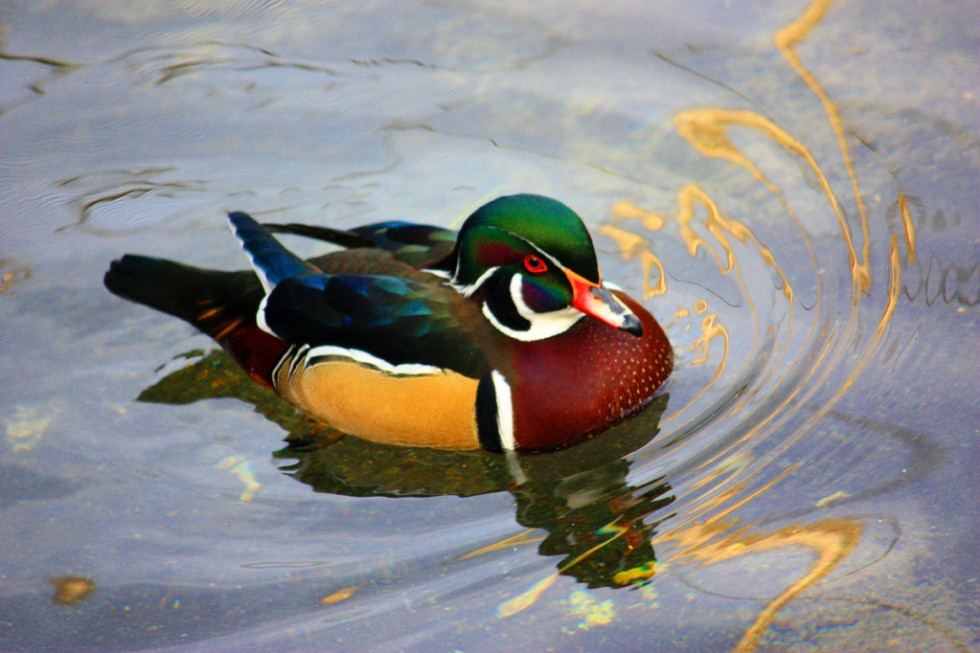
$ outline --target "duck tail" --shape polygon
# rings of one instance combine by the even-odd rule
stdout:
[[[256,313],[264,293],[257,277],[251,271],[233,272],[206,270],[163,259],[128,254],[112,263],[104,278],[104,285],[115,295],[182,319],[213,338],[233,356],[245,370],[262,383],[269,385],[272,369],[286,348],[285,343],[260,329],[256,323]]]

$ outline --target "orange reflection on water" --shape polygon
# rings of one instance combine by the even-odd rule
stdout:
[[[87,600],[96,588],[96,584],[90,578],[72,575],[66,576],[54,576],[48,579],[50,584],[54,587],[55,592],[52,599],[54,603],[63,606],[71,606]]]
[[[640,261],[643,271],[643,288],[644,300],[663,295],[667,292],[666,276],[662,262],[652,251],[649,241],[639,235],[611,225],[605,225],[600,228],[600,232],[614,240],[620,252],[622,259],[628,261],[636,258]],[[650,273],[656,269],[656,283],[652,282],[653,275]]]
[[[613,204],[611,210],[613,217],[617,220],[636,219],[640,220],[645,228],[650,231],[660,231],[665,225],[665,221],[660,215],[627,201],[618,201]]]
[[[686,494],[693,494],[707,485],[710,489],[702,495],[694,497],[695,503],[681,522],[652,539],[655,546],[671,542],[677,546],[677,553],[670,559],[677,564],[691,563],[708,566],[742,556],[783,548],[804,547],[816,553],[816,559],[807,572],[767,603],[733,651],[743,653],[754,651],[759,640],[779,611],[800,594],[825,577],[849,555],[861,539],[862,527],[859,521],[846,519],[833,519],[802,526],[791,525],[767,533],[740,526],[737,518],[731,517],[733,512],[767,492],[798,469],[799,465],[793,465],[751,492],[746,492],[748,480],[766,465],[751,470],[752,456],[741,454],[730,458],[690,488]]]
[[[708,361],[710,357],[710,342],[715,339],[721,339],[723,348],[721,358],[715,376],[712,380],[712,384],[721,373],[728,355],[729,347],[729,332],[718,320],[716,314],[712,313],[705,316],[701,324],[702,334],[692,346],[692,350],[698,351],[702,355],[691,362],[692,366],[702,364]]]
[[[675,312],[667,323],[663,324],[665,330],[672,329],[677,323],[690,315],[690,309],[682,308],[675,311]],[[683,326],[682,332],[687,332],[690,328],[690,324]]]
[[[330,605],[344,601],[355,595],[364,586],[357,585],[352,586],[347,586],[335,591],[330,594],[325,596],[319,600],[319,603],[323,605]]]
[[[522,545],[536,543],[543,540],[544,536],[540,535],[538,529],[528,529],[515,535],[490,544],[469,552],[459,557],[457,560],[463,560],[475,557],[496,551],[510,548]]]
[[[853,242],[851,231],[838,201],[825,175],[809,149],[798,140],[767,118],[755,112],[709,107],[680,112],[674,116],[675,125],[679,132],[693,147],[706,156],[725,159],[745,168],[772,190],[776,188],[730,139],[727,132],[732,125],[753,129],[760,132],[804,161],[817,177],[822,189],[837,217],[841,232],[848,250],[853,281],[856,287],[866,292],[870,287],[869,255],[870,243],[866,236],[862,259],[859,261]],[[866,223],[862,217],[862,222],[866,231]]]
[[[811,550],[816,554],[816,559],[807,572],[769,602],[758,615],[733,652],[746,653],[754,651],[762,635],[772,622],[778,612],[796,597],[825,577],[851,553],[861,538],[862,527],[859,521],[847,519],[832,519],[801,526],[791,525],[769,533],[757,533],[738,528],[735,520],[712,519],[703,524],[694,524],[655,538],[654,543],[670,540],[680,545],[681,551],[675,560],[680,561],[687,559],[705,566],[715,564],[741,556],[777,549],[801,547]]]
[[[839,111],[834,103],[813,75],[802,63],[794,50],[824,18],[833,0],[813,0],[797,20],[784,27],[774,35],[774,45],[780,53],[804,82],[818,98],[822,105],[836,137],[843,162],[851,182],[855,203],[858,209],[863,237],[862,262],[858,264],[848,228],[836,200],[832,200],[852,257],[852,272],[855,284],[864,292],[870,291],[870,238],[867,215],[853,163],[846,140]],[[828,197],[832,197],[825,179],[814,166],[814,171],[819,175]],[[854,302],[859,301],[855,292]]]
[[[902,222],[904,231],[909,265],[915,264],[916,259],[916,245],[915,247],[916,233],[914,223],[909,209],[907,197],[903,192],[899,192],[898,199],[898,207]]]
[[[499,617],[509,617],[514,615],[533,605],[547,589],[554,585],[560,573],[555,572],[534,584],[531,588],[519,595],[501,604],[498,608],[497,613]]]
[[[730,342],[728,329],[718,319],[717,314],[711,312],[703,318],[700,325],[701,334],[690,347],[689,351],[701,353],[700,357],[693,359],[691,365],[703,365],[711,359],[711,352],[710,345],[712,340],[719,339],[721,343],[721,352],[716,366],[710,380],[706,383],[680,408],[661,418],[660,423],[665,424],[682,415],[694,404],[711,389],[721,376],[729,356]],[[692,315],[692,310],[681,308],[675,312],[667,326],[671,327],[676,322]],[[699,315],[705,314],[708,307],[707,300],[695,300],[693,313]],[[687,332],[690,328],[689,323],[681,330]]]

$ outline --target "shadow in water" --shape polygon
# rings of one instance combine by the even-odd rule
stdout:
[[[142,402],[184,404],[206,399],[236,397],[253,405],[256,411],[286,430],[288,445],[273,455],[284,463],[281,471],[318,492],[357,497],[413,497],[455,495],[462,497],[507,491],[516,499],[516,521],[529,528],[546,531],[544,538],[536,531],[527,532],[521,541],[539,541],[539,552],[546,556],[565,556],[557,565],[559,571],[593,587],[620,587],[646,582],[656,573],[656,557],[652,544],[656,526],[670,515],[648,519],[674,501],[670,486],[663,477],[635,487],[626,483],[631,461],[626,457],[651,441],[659,431],[659,423],[669,399],[663,394],[638,416],[568,449],[548,453],[503,455],[486,452],[461,452],[380,445],[322,427],[250,380],[226,353],[217,349],[148,387],[137,397]],[[184,358],[196,357],[202,352],[189,352]],[[516,544],[503,541],[492,548]]]

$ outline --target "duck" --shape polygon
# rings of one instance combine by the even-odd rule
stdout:
[[[297,224],[262,224],[240,210],[228,214],[229,225],[251,263],[252,270],[231,272],[205,269],[160,258],[130,254],[112,262],[103,282],[111,293],[184,320],[217,341],[253,379],[322,424],[368,441],[398,446],[505,453],[561,449],[594,436],[643,410],[654,400],[673,370],[673,351],[663,329],[645,307],[614,284],[602,281],[593,241],[581,217],[562,202],[535,193],[501,196],[483,205],[466,218],[458,232],[443,227],[392,220],[349,229]],[[306,261],[280,243],[281,235],[303,236],[331,244],[335,249]]]

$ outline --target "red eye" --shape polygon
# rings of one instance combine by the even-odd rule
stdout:
[[[524,266],[530,273],[539,274],[547,271],[548,268],[546,263],[539,256],[532,254],[527,254],[524,258]]]

